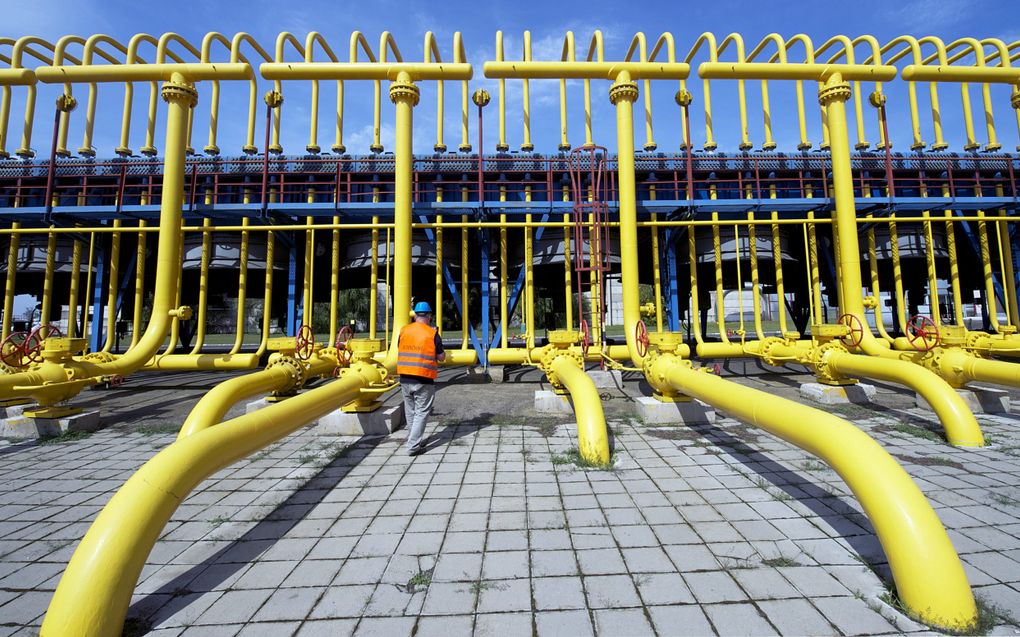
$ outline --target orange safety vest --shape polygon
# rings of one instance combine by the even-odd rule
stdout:
[[[411,375],[433,379],[437,379],[438,369],[436,357],[435,337],[438,329],[416,321],[401,329],[398,340],[398,356],[397,371],[398,375]]]

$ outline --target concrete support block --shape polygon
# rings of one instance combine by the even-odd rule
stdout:
[[[1010,412],[1009,391],[985,387],[969,387],[956,389],[957,392],[973,413],[981,413],[994,414]],[[919,394],[915,394],[916,405],[921,408],[931,410],[930,404]]]
[[[21,415],[5,419],[0,422],[0,437],[19,439],[30,439],[54,437],[71,432],[90,432],[98,430],[101,423],[100,412],[96,410],[59,418],[31,418]]]
[[[619,370],[607,370],[598,369],[586,371],[587,375],[591,378],[594,383],[596,388],[621,389],[623,388],[622,372]]]
[[[324,416],[317,421],[314,432],[316,435],[329,436],[385,436],[403,427],[405,423],[403,404],[387,407],[383,407],[372,412],[359,413],[336,410]]]
[[[800,396],[827,405],[847,404],[851,403],[858,404],[866,404],[872,402],[876,394],[876,387],[869,384],[859,383],[851,385],[835,386],[818,383],[805,383],[800,386]]]
[[[37,405],[31,401],[26,403],[0,407],[0,420],[5,420],[17,418],[20,418],[25,410],[37,407]]]
[[[636,397],[637,412],[646,424],[713,424],[716,419],[716,413],[713,407],[701,401],[695,399],[679,402],[663,402],[653,397],[647,396]]]
[[[343,412],[340,408],[309,424],[315,425],[315,435],[332,436],[342,436],[387,435],[404,426],[403,402],[393,406],[384,406],[372,412]],[[246,413],[251,413],[270,404],[266,399],[262,398],[248,403],[245,409]]]
[[[468,367],[457,368],[457,372],[465,375],[461,382],[472,383],[488,383],[490,380],[489,376],[484,368],[480,366],[466,366]]]
[[[490,382],[497,383],[503,383],[505,378],[505,366],[500,365],[488,366],[488,374]]]
[[[535,411],[542,414],[573,415],[573,407],[568,397],[559,395],[550,390],[536,390],[534,396],[534,405]]]

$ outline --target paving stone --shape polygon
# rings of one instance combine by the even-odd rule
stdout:
[[[434,582],[428,587],[421,615],[452,615],[470,613],[474,611],[477,587],[466,583],[454,583]]]
[[[634,607],[642,605],[631,577],[625,575],[606,575],[602,576],[584,577],[584,585],[588,600],[589,608],[607,608]]]
[[[478,605],[477,609],[479,613],[531,610],[531,591],[529,579],[516,579],[514,580],[483,580],[479,585]]]
[[[710,604],[702,607],[720,635],[774,635],[779,634],[761,614],[753,604]],[[809,630],[797,629],[796,634],[810,634]]]
[[[835,628],[806,600],[800,599],[790,599],[779,601],[762,601],[756,604],[781,634],[813,634],[817,635],[832,634]]]
[[[529,574],[529,556],[527,551],[502,551],[504,552],[485,553],[483,557],[482,570],[482,577],[489,580],[519,578],[526,578]]]
[[[588,635],[594,635],[590,619],[587,611],[575,610],[573,611],[548,611],[536,613],[535,620],[537,631],[539,637],[559,637],[566,635],[581,637]]]
[[[304,620],[324,592],[326,588],[306,588],[280,589],[272,592],[269,598],[252,619],[253,622],[268,622],[294,620]]]
[[[482,555],[474,553],[454,553],[440,555],[433,573],[433,581],[476,581],[480,576],[482,564]]]
[[[655,634],[642,609],[611,609],[609,610],[597,610],[593,612],[595,623],[596,632],[601,635],[619,635],[638,636],[645,635],[654,636]]]
[[[677,573],[663,573],[659,574],[647,574],[635,575],[633,579],[638,588],[641,598],[645,605],[656,605],[693,603],[695,600],[682,576]]]
[[[461,616],[421,617],[414,632],[415,637],[450,637],[454,635],[467,635],[472,633],[474,619],[470,614]]]
[[[813,600],[815,606],[828,621],[844,634],[869,634],[895,632],[895,628],[877,612],[870,609],[865,602],[854,598],[847,598],[834,597],[830,598],[821,598]]]
[[[272,594],[272,590],[246,590],[242,591],[227,591],[196,620],[196,624],[217,624],[244,623],[250,620],[253,616]]]
[[[648,611],[655,629],[661,635],[680,635],[701,636],[715,634],[704,613],[698,605],[678,605],[676,606],[650,606]]]
[[[331,637],[352,635],[359,619],[328,619],[326,620],[315,620],[305,621],[301,626],[294,637]]]
[[[360,621],[354,635],[357,637],[393,637],[394,635],[411,634],[415,625],[416,619],[412,617],[403,618],[401,617],[386,617],[382,618],[370,617],[366,617]]]
[[[532,579],[532,585],[534,605],[537,610],[552,610],[581,609],[586,608],[584,591],[580,577],[543,577]]]
[[[569,550],[557,550],[555,551],[536,551],[531,554],[531,569],[533,577],[539,577],[563,575],[578,575],[577,559],[574,552]]]
[[[369,585],[361,585],[359,586],[343,586],[329,587],[312,610],[309,616],[310,619],[323,619],[353,617],[360,617],[364,608],[368,603],[376,587]]]
[[[747,599],[746,595],[737,585],[730,575],[725,572],[714,571],[708,572],[685,573],[683,577],[697,601],[703,604],[709,604],[721,602],[743,601]]]

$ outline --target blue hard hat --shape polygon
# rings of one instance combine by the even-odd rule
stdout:
[[[414,305],[413,310],[415,314],[421,314],[432,313],[432,308],[428,302],[420,301]]]

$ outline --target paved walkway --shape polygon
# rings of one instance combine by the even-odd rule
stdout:
[[[143,570],[129,613],[127,635],[417,635],[644,635],[888,634],[929,632],[888,604],[887,567],[872,528],[837,475],[805,452],[730,419],[697,428],[649,426],[627,415],[638,383],[628,381],[624,391],[603,390],[615,442],[616,467],[613,471],[583,470],[569,463],[568,451],[576,445],[574,425],[565,419],[534,418],[529,409],[538,376],[526,372],[517,382],[499,385],[459,384],[463,376],[445,372],[455,382],[441,386],[427,453],[411,460],[402,453],[403,431],[387,439],[323,438],[305,429],[205,481],[176,512]],[[118,391],[85,394],[84,400],[100,401],[111,416],[108,428],[87,437],[56,442],[0,445],[0,635],[33,634],[76,543],[113,492],[135,468],[169,443],[192,402],[222,375],[143,376]],[[878,408],[837,407],[894,453],[935,506],[963,559],[974,590],[989,608],[993,634],[1020,634],[1020,420],[1017,416],[979,417],[992,445],[981,450],[957,450],[938,439],[930,413],[909,407],[912,397],[881,385]],[[743,383],[793,397],[801,377],[767,375],[738,378]]]

